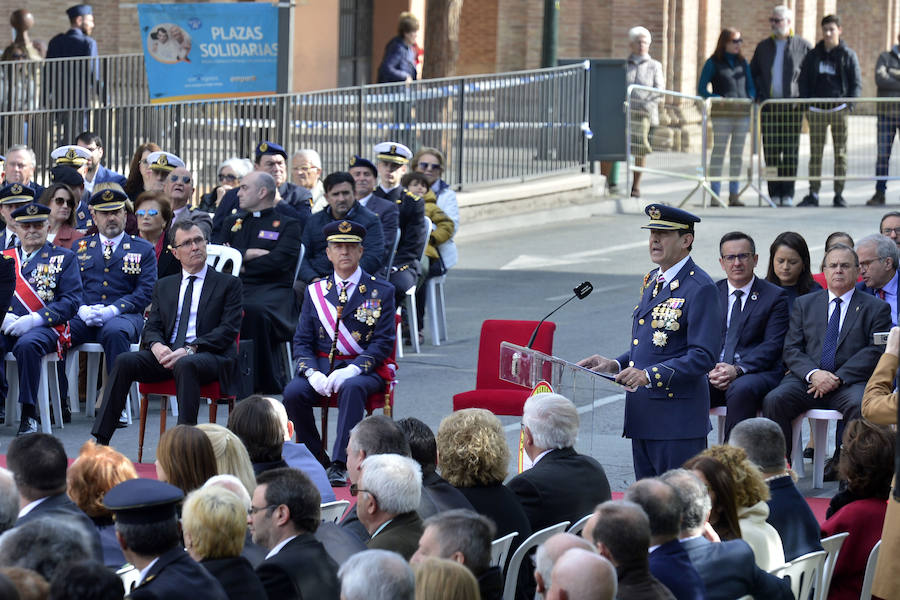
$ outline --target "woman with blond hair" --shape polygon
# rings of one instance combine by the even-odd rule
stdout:
[[[434,557],[429,557],[414,566],[415,580],[415,600],[482,600],[477,581],[469,569],[456,561]]]
[[[207,436],[212,446],[216,461],[218,474],[231,474],[239,479],[251,497],[256,486],[255,476],[250,458],[246,448],[238,436],[223,426],[212,423],[197,424],[197,428]]]
[[[133,463],[126,457],[109,446],[99,445],[91,440],[82,445],[79,456],[67,470],[67,494],[77,506],[91,518],[99,532],[103,554],[103,562],[107,567],[118,568],[126,562],[116,537],[112,513],[102,503],[103,496],[116,485],[126,480],[138,477]]]

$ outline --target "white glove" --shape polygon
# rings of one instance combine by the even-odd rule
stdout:
[[[7,313],[4,317],[2,324],[0,327],[0,331],[5,334],[8,334],[9,327],[17,320],[21,317],[12,313]]]
[[[326,396],[331,395],[327,391],[328,377],[319,371],[315,371],[306,378],[310,384],[319,395]]]
[[[348,379],[361,373],[361,369],[357,366],[352,364],[342,368],[338,369],[334,371],[328,376],[326,388],[327,395],[338,393],[344,382]]]
[[[43,323],[43,318],[38,313],[31,313],[18,319],[9,326],[8,335],[19,337],[21,336],[33,328]]]
[[[105,307],[101,304],[97,304],[87,307],[89,310],[88,319],[84,321],[90,326],[94,327],[98,327],[102,326],[103,322],[100,318],[100,310]]]
[[[77,315],[80,319],[86,323],[92,318],[93,312],[92,307],[85,305],[83,305],[78,308]]]
[[[111,319],[119,314],[119,309],[116,307],[111,305],[104,307],[100,308],[96,313],[96,320],[98,320],[101,325],[107,322]]]

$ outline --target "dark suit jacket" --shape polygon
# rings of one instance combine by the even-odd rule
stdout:
[[[241,556],[229,558],[202,560],[200,564],[219,581],[230,600],[242,600],[254,598],[263,599],[267,596],[262,584],[248,560]]]
[[[895,325],[900,321],[900,279],[895,275],[894,283],[895,282],[893,293],[897,299],[897,307],[892,316],[892,324]],[[855,286],[858,291],[864,292],[875,297],[876,288],[868,288],[863,281],[859,281]],[[889,281],[887,287],[891,284]]]
[[[891,325],[890,308],[888,304],[871,295],[854,292],[840,331],[835,359],[836,375],[847,385],[867,382],[881,354],[881,350],[873,344],[873,333],[890,330]],[[827,326],[829,294],[826,290],[797,297],[791,315],[790,326],[786,337],[783,356],[789,370],[803,382],[810,371],[819,368],[824,337]]]
[[[316,539],[320,541],[331,558],[340,566],[352,555],[367,549],[364,541],[348,529],[334,523],[328,522],[322,522],[317,529],[315,533]]]
[[[286,181],[278,190],[283,200],[275,205],[275,211],[283,216],[300,220],[302,230],[310,214],[310,208],[309,200],[313,197],[307,189]],[[210,240],[214,243],[221,243],[227,236],[227,230],[223,230],[225,221],[239,211],[238,187],[235,187],[225,193],[212,218],[212,232]]]
[[[572,524],[593,511],[597,504],[611,499],[610,487],[602,466],[594,458],[578,454],[573,448],[553,449],[542,458],[536,465],[513,478],[507,485],[516,495],[529,520],[532,531],[537,531],[563,521],[568,521]]]
[[[769,516],[766,521],[778,531],[782,541],[786,562],[808,553],[822,550],[820,539],[820,526],[809,505],[796,487],[790,476],[784,476],[768,481],[771,497],[768,502],[769,510]]]
[[[66,494],[62,493],[48,498],[42,502],[24,516],[17,519],[15,526],[19,526],[32,521],[46,517],[79,523],[90,538],[95,560],[103,562],[103,552],[99,532],[94,523]]]
[[[337,575],[338,566],[318,540],[311,534],[301,534],[289,542],[274,556],[264,561],[256,570],[270,600],[337,600],[340,596],[340,585]]]
[[[422,491],[424,496],[427,496],[434,508],[434,513],[440,512],[453,509],[466,509],[473,510],[473,507],[466,497],[457,489],[435,472],[433,471],[427,475],[423,475],[423,486]],[[422,508],[420,504],[419,513],[422,517]]]
[[[390,257],[399,226],[399,209],[397,204],[375,194],[370,194],[366,202],[365,207],[376,215],[380,220],[382,227],[384,242],[383,264],[386,265]]]
[[[674,600],[675,597],[669,589],[650,573],[648,565],[646,561],[640,564],[623,564],[616,567],[618,581],[617,600]]]
[[[671,591],[677,600],[703,600],[706,596],[705,587],[701,578],[681,543],[677,539],[662,544],[649,554],[649,566],[651,573]]]
[[[761,570],[756,564],[753,551],[747,543],[740,539],[715,543],[701,537],[682,541],[682,545],[705,585],[707,600],[732,600],[748,595],[769,600],[791,600],[793,596],[789,582]]]
[[[404,82],[408,76],[415,81],[417,77],[415,62],[415,54],[411,47],[407,46],[401,36],[395,36],[386,45],[383,58],[378,70],[378,83]]]
[[[220,385],[226,393],[232,381],[237,355],[236,339],[241,326],[242,304],[242,288],[240,279],[208,267],[199,301],[196,324],[197,337],[195,342],[198,352],[212,353],[216,358],[218,363]],[[181,308],[178,304],[179,290],[182,278],[180,273],[158,280],[153,290],[152,307],[142,335],[143,346],[149,350],[156,341],[168,346],[174,330],[176,317]]]
[[[743,368],[746,373],[757,373],[774,372],[783,374],[781,354],[789,322],[789,313],[787,297],[785,290],[756,276],[737,323],[732,323],[732,327],[737,327],[738,337],[735,353],[739,357],[734,364]],[[724,348],[727,330],[728,308],[728,280],[724,279],[716,283],[719,293],[719,302],[723,317],[722,326],[722,344]]]
[[[302,235],[302,241],[305,251],[300,267],[298,278],[308,283],[317,278],[326,277],[333,273],[334,267],[326,255],[327,241],[323,229],[327,225],[337,220],[332,215],[331,208],[328,207],[310,217]],[[369,209],[356,202],[343,218],[358,223],[366,228],[367,233],[362,243],[363,251],[359,266],[368,273],[377,273],[388,258],[384,254],[385,241],[380,219]]]
[[[408,561],[418,548],[418,543],[423,531],[423,523],[417,512],[404,513],[396,516],[376,535],[370,538],[366,544],[369,549],[382,549],[396,552],[404,557]]]
[[[227,600],[227,596],[218,580],[189,556],[180,545],[163,554],[149,570],[142,583],[126,597],[132,600]]]

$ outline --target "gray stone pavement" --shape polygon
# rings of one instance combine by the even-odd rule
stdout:
[[[451,412],[453,394],[474,388],[479,331],[483,319],[539,319],[567,297],[576,284],[588,279],[595,285],[593,294],[560,310],[552,319],[557,325],[553,353],[571,361],[596,352],[613,356],[625,350],[629,341],[630,314],[638,295],[642,276],[653,266],[647,255],[641,201],[609,199],[586,207],[576,219],[546,224],[540,213],[524,220],[520,215],[515,228],[498,221],[494,233],[466,237],[464,226],[459,239],[460,263],[447,278],[446,295],[449,342],[433,347],[428,337],[420,355],[408,353],[400,362],[394,418],[416,416],[436,430],[442,418]],[[899,186],[889,187],[889,205],[883,210],[862,206],[873,190],[873,184],[851,183],[845,193],[850,209],[748,208],[730,209],[694,207],[697,197],[686,207],[701,215],[693,258],[717,280],[722,274],[716,258],[719,236],[731,230],[744,230],[756,239],[760,258],[759,275],[765,275],[769,242],[784,229],[801,232],[811,244],[814,268],[821,262],[823,241],[829,232],[842,229],[857,238],[877,230],[880,215],[886,210],[900,209]],[[624,490],[633,480],[629,440],[621,438],[624,397],[618,387],[605,381],[590,382],[583,378],[561,390],[575,400],[583,414],[579,448],[594,455],[606,467],[613,490]],[[678,203],[689,188],[689,183],[648,176],[642,186],[646,201]],[[91,420],[82,412],[74,415],[72,423],[54,431],[63,441],[70,456],[75,457],[81,444],[90,437]],[[159,406],[154,400],[150,407],[144,461],[152,463],[159,432]],[[138,422],[114,434],[113,445],[136,461]],[[502,416],[511,450],[517,446],[519,418]],[[831,496],[836,485],[827,483],[824,490],[812,490],[809,474],[800,484],[808,495]],[[16,428],[0,426],[0,453],[4,453]],[[220,406],[218,423],[226,423],[227,409]],[[200,422],[207,421],[207,410],[201,406]],[[830,202],[830,186],[826,184],[824,197]],[[715,429],[709,441],[715,443]]]

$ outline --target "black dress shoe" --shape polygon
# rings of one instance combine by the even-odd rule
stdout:
[[[838,481],[839,479],[839,472],[837,462],[830,458],[825,461],[823,477],[823,481],[829,482]]]
[[[345,487],[347,484],[348,472],[345,464],[337,461],[334,461],[328,468],[326,472],[328,477],[329,483],[334,487]]]
[[[834,197],[833,202],[833,206],[836,207],[847,207],[847,203],[846,202],[840,194],[836,194]]]
[[[21,421],[16,436],[21,436],[36,433],[39,431],[39,426],[37,420],[33,418],[29,417],[24,417]]]
[[[819,203],[817,194],[809,194],[803,198],[803,200],[796,206],[801,207],[819,206]]]
[[[814,448],[810,447],[808,447],[804,449],[803,454],[803,458],[805,459],[812,460],[814,457]]]

